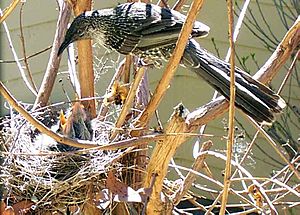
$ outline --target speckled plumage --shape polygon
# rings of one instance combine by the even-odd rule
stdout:
[[[64,43],[59,51],[59,55],[62,51],[69,43],[79,39],[92,38],[106,47],[117,51],[122,54],[128,54],[130,53],[141,56],[145,61],[149,62],[154,61],[163,57],[160,52],[160,48],[171,48],[169,46],[175,44],[183,24],[185,20],[185,16],[178,12],[163,8],[156,5],[140,3],[128,3],[119,5],[115,8],[91,11],[86,12],[77,17],[73,22],[70,27]],[[196,22],[193,29],[192,36],[206,36],[209,31],[209,27],[200,22]]]
[[[168,60],[172,54],[180,32],[186,17],[179,12],[160,7],[156,5],[141,3],[127,3],[119,5],[115,8],[92,11],[88,11],[75,18],[67,32],[64,40],[57,54],[61,54],[66,47],[71,43],[77,40],[84,39],[93,39],[107,48],[115,50],[122,54],[131,54],[140,56],[146,64],[152,64],[159,66],[162,60]],[[230,94],[230,68],[229,64],[221,60],[208,52],[199,45],[193,38],[206,36],[209,31],[209,27],[200,22],[196,21],[191,32],[191,36],[181,60],[181,64],[201,77],[228,99]],[[271,123],[274,119],[274,115],[281,112],[285,105],[284,100],[266,86],[255,80],[248,74],[238,68],[235,69],[236,78],[236,106],[238,107],[258,122],[263,123]]]

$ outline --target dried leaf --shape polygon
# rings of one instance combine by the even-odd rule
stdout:
[[[117,214],[116,215],[120,214],[124,215],[128,215],[132,214],[130,212],[127,204],[123,202],[119,202],[121,203],[118,203],[115,207],[113,211],[113,214]]]
[[[120,85],[118,89],[118,93],[120,97],[121,103],[123,104],[127,97],[129,91],[129,87],[128,89],[127,85]]]
[[[33,207],[34,203],[31,201],[26,200],[19,202],[15,204],[12,206],[16,215],[22,214],[26,214],[31,208],[32,205]]]
[[[3,214],[6,208],[6,205],[4,201],[2,200],[0,203],[0,214]]]
[[[83,208],[82,211],[83,213],[81,214],[88,215],[100,215],[102,214],[100,210],[97,207],[92,201],[89,201],[85,203]]]
[[[102,210],[106,209],[109,206],[110,202],[109,193],[108,189],[104,189],[101,191],[96,193],[93,200],[95,205],[98,206],[96,207]]]
[[[11,206],[6,206],[5,202],[2,200],[0,203],[0,214],[3,215],[15,215],[14,210]]]
[[[263,205],[264,199],[259,189],[256,185],[253,184],[248,187],[248,191],[253,197],[256,202],[256,204],[258,207],[262,207]]]
[[[32,208],[30,207],[34,205],[34,203],[28,200],[23,200],[25,201],[21,201],[11,206],[6,206],[6,205],[2,200],[0,207],[0,209],[1,215],[23,215],[27,213]]]
[[[114,197],[114,201],[119,202],[142,202],[142,198],[140,194],[136,191],[130,187],[128,185],[127,188],[126,192],[120,193],[121,194],[116,194]]]
[[[140,194],[136,191],[122,182],[118,180],[117,179],[114,175],[112,171],[111,170],[108,174],[108,177],[106,181],[106,185],[108,189],[113,195],[114,196],[113,200],[119,202],[142,202],[142,198]]]
[[[5,208],[3,213],[0,214],[4,215],[15,215],[14,209],[10,206],[9,206]]]
[[[137,191],[141,197],[143,202],[145,202],[147,198],[151,195],[152,189],[150,188],[141,188],[137,190]]]
[[[71,213],[72,214],[78,214],[80,211],[80,207],[77,205],[71,205],[70,207],[69,205],[69,210]]]
[[[115,104],[119,105],[123,104],[127,97],[129,90],[129,88],[127,84],[120,84],[117,80],[113,85],[111,89],[111,92],[105,95],[105,97],[104,101],[105,105],[108,105],[109,103],[114,101],[115,103]]]

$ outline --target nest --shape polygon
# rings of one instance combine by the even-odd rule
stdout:
[[[112,152],[108,151],[90,150],[79,150],[72,147],[63,146],[47,136],[39,133],[28,123],[17,114],[3,120],[1,132],[2,140],[2,154],[0,178],[1,185],[4,187],[4,197],[11,205],[25,200],[29,200],[34,203],[32,207],[34,214],[45,213],[45,211],[56,211],[65,212],[66,208],[71,205],[81,205],[90,199],[88,192],[96,193],[99,190],[103,189],[104,185],[103,180],[108,169],[113,165],[117,165],[115,161],[122,154],[121,150]],[[94,121],[92,126],[93,130],[92,141],[98,144],[104,145],[109,143],[109,135],[113,124],[106,122]],[[47,111],[34,116],[43,119],[44,123],[52,127],[51,129],[58,130],[57,120],[58,116],[51,111]]]

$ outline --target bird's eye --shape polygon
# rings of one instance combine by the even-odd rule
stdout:
[[[82,29],[78,29],[77,31],[77,35],[80,37],[83,37],[84,35],[84,31]]]

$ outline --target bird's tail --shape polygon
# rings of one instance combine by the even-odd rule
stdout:
[[[247,73],[236,67],[235,69],[236,91],[236,98],[235,105],[248,115],[258,122],[261,123],[269,124],[273,122],[275,118],[274,114],[280,113],[286,105],[285,101],[278,95],[270,89],[261,83],[255,80]],[[190,70],[194,72],[201,77],[224,96],[229,100],[230,94],[230,65],[204,50],[200,46],[195,40],[191,39],[187,46],[182,59],[182,64]]]

